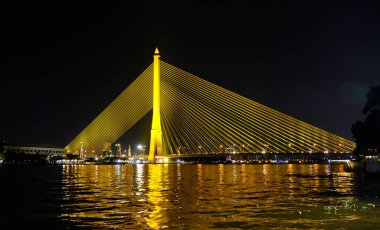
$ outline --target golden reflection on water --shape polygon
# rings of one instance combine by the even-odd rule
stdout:
[[[169,189],[168,184],[168,164],[158,164],[154,165],[150,165],[149,169],[148,186],[149,189],[147,193],[147,197],[149,202],[152,206],[148,216],[144,217],[148,226],[153,229],[158,229],[161,227],[165,228],[169,226],[168,217],[166,211],[167,201],[162,192]]]
[[[308,165],[294,164],[274,165],[264,164],[258,165],[242,164],[220,165],[142,164],[134,165],[75,165],[63,166],[63,184],[64,204],[62,208],[62,219],[74,223],[80,227],[86,226],[92,228],[151,229],[168,228],[193,229],[216,228],[255,228],[259,227],[274,228],[280,227],[297,228],[338,228],[346,226],[351,221],[365,218],[363,214],[348,210],[339,216],[326,213],[325,207],[340,200],[352,199],[355,193],[352,174],[345,172],[342,165]]]

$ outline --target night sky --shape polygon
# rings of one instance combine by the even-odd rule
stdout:
[[[1,8],[2,34],[1,52],[2,58],[0,89],[1,100],[0,121],[0,140],[16,143],[46,144],[64,147],[133,81],[153,60],[154,47],[158,46],[162,60],[223,87],[263,104],[326,130],[352,140],[351,126],[356,120],[364,118],[361,113],[369,86],[380,85],[380,5],[379,1],[328,1],[258,0],[240,4],[236,1],[193,1],[139,1],[135,4],[108,1],[83,3],[64,1],[60,3],[36,1],[3,3]],[[136,131],[149,134],[149,130]]]

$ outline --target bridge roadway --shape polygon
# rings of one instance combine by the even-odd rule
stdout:
[[[327,163],[333,160],[348,160],[352,159],[353,155],[352,153],[285,153],[238,153],[234,154],[228,153],[221,153],[217,154],[174,154],[166,156],[157,156],[156,158],[158,162],[200,162],[227,162],[262,163]],[[128,159],[133,160],[144,160],[144,161],[148,159],[148,155],[134,155],[136,156],[128,157]]]

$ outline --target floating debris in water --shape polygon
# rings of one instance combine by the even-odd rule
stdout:
[[[364,212],[362,211],[368,212],[372,210],[374,208],[376,208],[376,205],[372,203],[363,204],[359,204],[359,200],[356,198],[354,199],[349,199],[335,202],[331,202],[331,205],[327,206],[324,207],[325,212],[329,213],[330,214],[334,213],[335,214],[342,214],[342,211],[345,210],[349,211],[351,210],[354,212],[359,211]]]

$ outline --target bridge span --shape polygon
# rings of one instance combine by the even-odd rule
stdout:
[[[125,143],[119,143],[120,138],[148,113],[152,111],[152,123],[148,150],[150,163],[176,159],[214,159],[224,158],[229,159],[240,158],[252,161],[257,159],[286,158],[312,158],[317,157],[323,160],[324,154],[352,152],[356,146],[354,142],[268,107],[194,75],[160,60],[158,49],[153,54],[153,63],[86,127],[65,147],[66,154],[78,154],[81,159],[100,156],[105,152],[110,152],[113,145],[126,146]],[[200,153],[226,153],[224,154],[198,154]],[[261,154],[244,154],[253,152]],[[239,154],[226,154],[234,152]]]

